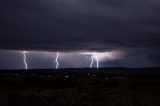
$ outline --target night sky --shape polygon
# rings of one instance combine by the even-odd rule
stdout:
[[[1,0],[0,5],[0,69],[17,69],[24,68],[23,55],[23,51],[27,51],[26,55],[27,59],[28,68],[55,68],[55,64],[56,52],[59,52],[59,58],[60,68],[76,68],[89,67],[90,65],[92,53],[97,53],[100,65],[100,67],[160,67],[160,0]],[[96,66],[94,62],[93,67]]]

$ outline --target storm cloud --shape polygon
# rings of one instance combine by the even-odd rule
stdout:
[[[15,1],[11,0],[7,1],[3,0],[0,4],[1,9],[0,10],[1,15],[0,20],[0,50],[35,50],[58,51],[83,51],[89,50],[93,51],[120,50],[125,51],[127,56],[125,61],[127,65],[135,61],[143,61],[146,67],[149,63],[152,66],[158,66],[160,62],[159,58],[160,56],[160,13],[159,15],[160,7],[160,0],[28,0],[17,0]],[[140,54],[141,52],[141,60],[137,60]],[[131,59],[132,55],[134,57]]]

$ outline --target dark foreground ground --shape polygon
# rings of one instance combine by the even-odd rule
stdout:
[[[0,106],[160,106],[160,69],[156,68],[140,69],[134,69],[112,68],[110,69],[91,69],[93,70],[85,69],[76,69],[52,70],[5,70],[1,71],[0,76]]]

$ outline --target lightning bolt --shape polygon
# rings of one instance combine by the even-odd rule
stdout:
[[[96,68],[99,68],[99,61],[97,56],[95,56],[97,55],[93,53],[91,56],[91,60],[90,67],[91,69],[95,60],[96,62]]]
[[[99,61],[97,56],[95,55],[94,54],[94,58],[96,62],[96,67],[99,68]]]
[[[90,67],[91,69],[94,61],[94,58],[92,54],[91,59]]]
[[[57,52],[55,61],[56,63],[56,69],[60,68],[59,67],[59,63],[58,59],[59,57],[59,53]]]
[[[28,65],[26,59],[27,61],[26,53],[28,52],[24,51],[23,52],[23,60],[25,68],[26,69],[28,69]]]

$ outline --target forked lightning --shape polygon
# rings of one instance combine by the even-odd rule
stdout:
[[[91,69],[95,60],[96,62],[96,68],[99,68],[99,62],[98,58],[94,52],[91,56],[91,60],[90,67]]]

